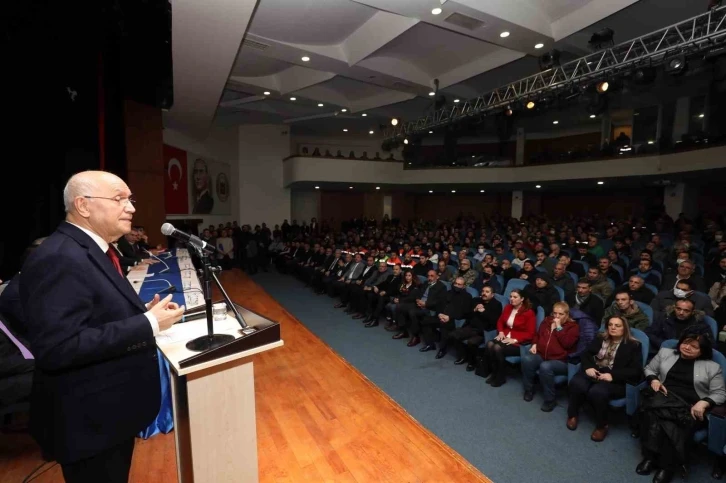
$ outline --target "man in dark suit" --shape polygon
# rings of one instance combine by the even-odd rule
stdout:
[[[434,315],[443,311],[446,305],[448,292],[446,287],[443,283],[439,281],[437,272],[431,269],[427,276],[427,283],[425,287],[422,291],[422,296],[415,300],[414,304],[399,304],[396,311],[397,323],[404,333],[411,332],[411,337],[407,345],[412,348],[420,343],[421,325],[423,317],[430,315]]]
[[[192,213],[197,214],[208,214],[212,212],[214,204],[214,200],[209,190],[210,178],[206,161],[200,158],[195,160],[193,168],[193,174],[194,190],[196,197]]]
[[[160,383],[155,336],[181,319],[184,309],[171,302],[171,295],[160,301],[158,295],[147,305],[142,302],[123,274],[115,251],[109,249],[109,244],[130,231],[134,210],[130,189],[120,178],[107,172],[87,171],[72,176],[64,190],[66,220],[27,260],[20,275],[20,294],[25,328],[36,363],[31,400],[30,432],[46,454],[60,462],[66,482],[127,482],[129,474],[135,435],[149,425],[157,415],[160,405]]]
[[[592,289],[591,282],[586,279],[580,279],[577,284],[575,300],[573,307],[581,310],[597,321],[601,321],[604,311],[604,303],[598,296],[592,293]]]

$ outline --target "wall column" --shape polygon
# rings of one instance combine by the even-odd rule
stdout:
[[[240,224],[260,224],[264,222],[271,226],[281,223],[285,219],[291,219],[291,203],[290,190],[283,186],[283,159],[290,155],[289,125],[241,125],[239,129],[239,212]]]
[[[666,212],[671,218],[676,219],[680,213],[684,213],[691,218],[695,217],[698,211],[698,190],[696,186],[683,183],[677,183],[676,185],[666,187],[664,191],[664,203]]]
[[[674,143],[681,140],[682,135],[688,133],[689,127],[690,101],[690,97],[682,97],[677,99],[675,106],[675,115],[673,123],[672,139]]]
[[[511,215],[513,218],[520,219],[523,214],[523,191],[512,191],[512,204]]]
[[[516,153],[514,165],[521,166],[525,164],[524,161],[525,154],[526,134],[524,128],[518,127],[516,134]]]

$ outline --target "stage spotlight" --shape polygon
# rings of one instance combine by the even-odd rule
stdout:
[[[614,44],[613,40],[614,32],[611,28],[605,28],[593,34],[588,42],[593,50],[599,50],[605,46],[613,46]]]
[[[610,86],[608,82],[606,81],[602,81],[597,84],[596,87],[597,92],[601,94],[606,92]]]
[[[687,63],[685,55],[681,54],[672,58],[666,62],[664,70],[668,73],[672,75],[679,75],[683,73],[687,67]]]
[[[548,70],[560,64],[560,51],[555,49],[541,56],[539,59],[540,70],[544,71]]]
[[[504,112],[506,116],[511,116],[513,115],[513,111],[509,105]]]
[[[404,139],[403,143],[407,145],[409,144],[409,142],[407,138],[405,139]]]
[[[529,109],[533,109],[535,107],[535,103],[533,101],[529,101],[528,103],[527,101],[526,108]]]
[[[398,119],[396,118],[392,118],[391,121],[391,125],[396,126],[398,123]]]

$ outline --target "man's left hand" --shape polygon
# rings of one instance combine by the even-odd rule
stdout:
[[[159,294],[155,294],[153,299],[145,305],[146,305],[146,309],[149,310],[159,303],[161,299],[160,295]],[[175,310],[179,308],[178,304],[177,304],[173,302],[169,302],[168,306],[166,307],[172,310]]]

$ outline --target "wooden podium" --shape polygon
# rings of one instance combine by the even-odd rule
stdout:
[[[234,335],[235,339],[227,344],[205,352],[190,352],[185,346],[188,341],[207,333],[206,318],[178,324],[157,336],[157,345],[169,363],[174,415],[174,426],[179,483],[258,482],[254,376],[251,356],[283,345],[279,324],[235,304],[250,329],[243,331],[235,318],[228,315],[226,320],[214,322],[214,333]]]

